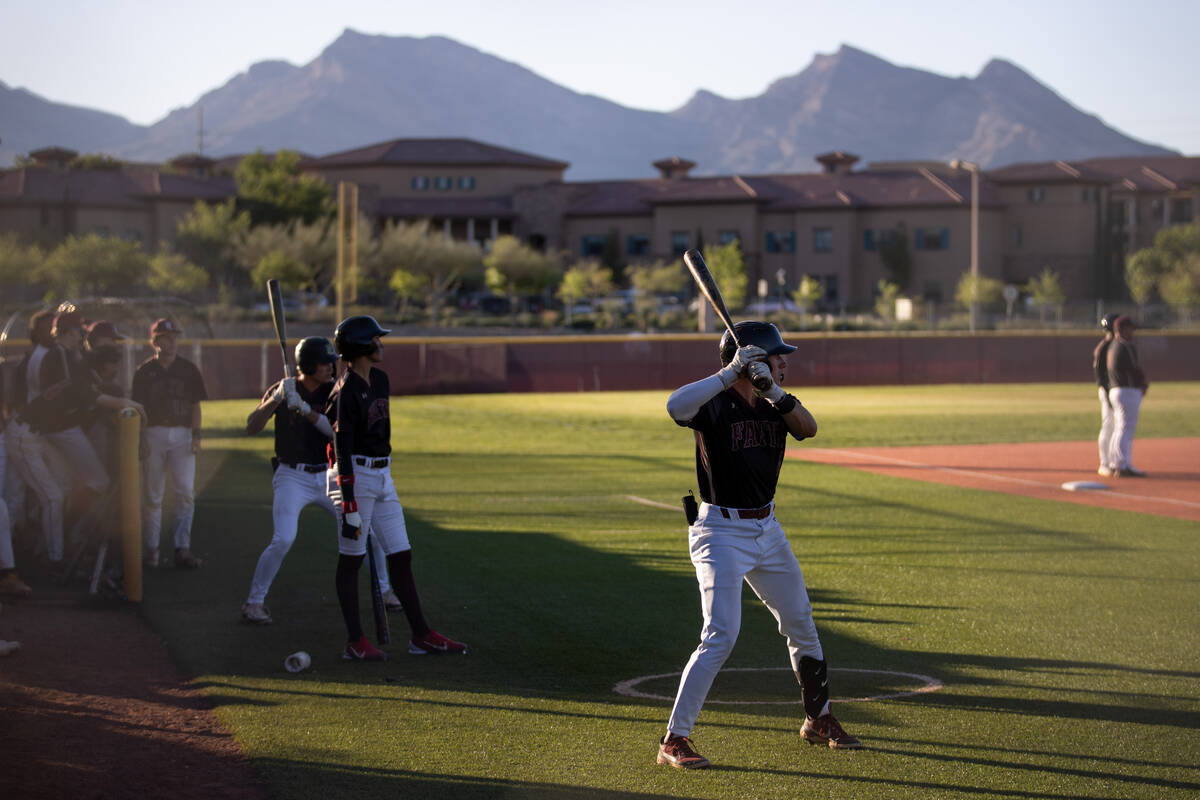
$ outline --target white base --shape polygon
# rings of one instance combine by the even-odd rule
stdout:
[[[1062,484],[1061,488],[1068,491],[1078,491],[1101,490],[1105,490],[1109,488],[1106,484],[1094,481],[1070,481]]]

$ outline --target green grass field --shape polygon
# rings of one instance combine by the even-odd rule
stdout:
[[[839,669],[919,673],[945,682],[938,693],[836,706],[838,716],[867,749],[847,753],[809,746],[799,738],[799,694],[772,619],[747,589],[742,633],[728,667],[753,668],[721,676],[693,734],[715,769],[686,774],[653,764],[670,703],[617,695],[612,688],[623,679],[679,672],[696,643],[701,617],[681,513],[630,503],[627,494],[673,504],[695,483],[691,437],[665,416],[665,392],[647,393],[412,397],[393,400],[394,475],[415,549],[414,567],[430,623],[472,646],[467,658],[406,656],[404,616],[393,615],[393,659],[381,665],[340,661],[344,632],[333,590],[336,531],[320,511],[305,511],[299,538],[267,599],[277,623],[261,629],[237,622],[256,558],[270,536],[270,433],[247,439],[239,430],[254,401],[208,403],[194,546],[207,565],[197,573],[148,572],[145,613],[185,671],[204,687],[276,797],[921,798],[1182,798],[1200,795],[1200,524],[882,477],[831,466],[787,462],[780,480],[778,513],[807,576],[836,697],[889,693],[915,686],[913,679]],[[1099,422],[1094,393],[1086,384],[810,389],[796,392],[819,420],[819,447],[1091,439]],[[1200,436],[1200,383],[1156,384],[1142,410],[1141,436]],[[314,668],[296,676],[283,671],[284,655],[302,649],[312,654]],[[641,691],[672,696],[675,676],[643,682]],[[371,631],[364,576],[363,620]]]

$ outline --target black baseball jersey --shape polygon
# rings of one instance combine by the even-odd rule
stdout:
[[[48,351],[42,361],[39,375],[41,393],[20,412],[19,419],[28,424],[33,431],[41,433],[57,433],[80,425],[87,421],[99,394],[94,373],[87,368],[78,352],[54,345]]]
[[[783,460],[788,430],[780,414],[766,400],[760,400],[752,407],[735,390],[725,390],[706,403],[689,423],[677,422],[695,431],[697,480],[701,497],[707,503],[734,508],[759,508],[772,502]]]
[[[390,385],[386,373],[379,369],[371,368],[369,383],[352,370],[347,370],[336,383],[330,395],[326,412],[334,426],[335,435],[334,440],[335,456],[340,476],[353,474],[352,455],[359,455],[374,458],[390,456],[390,422],[389,407]]]
[[[1109,383],[1111,387],[1142,388],[1146,385],[1145,375],[1141,367],[1136,346],[1132,342],[1116,337],[1110,345],[1107,356],[1107,367]]]
[[[286,402],[280,402],[274,413],[274,431],[275,453],[279,461],[286,464],[323,464],[326,460],[326,448],[329,440],[309,421],[288,407]],[[310,393],[298,379],[296,385],[297,395],[319,414],[324,410],[334,384],[330,381],[320,385]],[[275,393],[277,382],[264,395],[264,401]]]
[[[133,376],[132,389],[132,399],[142,404],[146,410],[148,426],[190,427],[192,423],[192,406],[208,398],[201,373],[192,362],[177,356],[168,367],[163,367],[157,358],[152,357],[140,365]]]
[[[1097,386],[1109,389],[1109,382],[1107,368],[1107,352],[1112,340],[1106,337],[1099,342],[1094,350],[1093,357],[1093,367]]]

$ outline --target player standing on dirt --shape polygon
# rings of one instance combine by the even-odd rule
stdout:
[[[736,339],[727,331],[720,342],[721,369],[713,375],[675,390],[667,401],[667,412],[678,425],[691,428],[695,434],[697,474],[702,501],[693,520],[689,512],[689,548],[700,589],[703,618],[701,641],[683,671],[665,736],[660,741],[657,763],[688,769],[709,767],[710,762],[694,750],[689,736],[715,677],[732,650],[740,629],[742,582],[747,582],[779,622],[779,630],[786,638],[792,668],[800,684],[806,718],[799,734],[807,741],[841,749],[861,748],[859,740],[845,732],[830,712],[827,666],[816,629],[802,572],[776,515],[773,500],[788,434],[799,440],[815,436],[818,426],[809,411],[778,385],[786,378],[787,355],[797,349],[783,342],[776,326],[762,322],[742,322],[735,325]]]
[[[242,608],[242,620],[257,624],[271,624],[272,618],[265,606],[266,595],[297,535],[300,512],[309,504],[316,505],[336,519],[333,504],[326,491],[327,447],[334,434],[329,421],[322,413],[334,384],[334,366],[339,359],[332,345],[325,337],[310,337],[301,341],[294,351],[300,378],[284,378],[269,388],[258,406],[247,418],[246,433],[251,436],[262,430],[269,419],[274,418],[275,455],[273,459],[273,537],[258,560],[247,599]],[[388,610],[399,610],[401,605],[387,582],[386,571],[380,571],[380,587]],[[371,537],[377,559],[381,562],[385,559],[376,537]]]
[[[349,638],[342,656],[349,660],[384,660],[387,656],[364,636],[359,613],[358,572],[366,552],[365,531],[379,538],[386,557],[386,567],[413,633],[407,649],[410,654],[465,653],[468,647],[431,629],[423,615],[411,568],[412,554],[403,513],[390,472],[390,386],[387,374],[374,366],[384,358],[381,337],[389,333],[371,316],[353,316],[342,321],[335,330],[334,345],[340,357],[350,365],[333,388],[326,412],[334,421],[334,460],[330,474],[330,492],[339,518],[338,559],[335,584]]]
[[[1109,382],[1107,368],[1107,353],[1114,336],[1113,323],[1118,316],[1115,314],[1107,314],[1100,321],[1100,326],[1104,332],[1103,337],[1093,350],[1093,368],[1097,385],[1101,411],[1101,426],[1098,439],[1099,466],[1097,471],[1099,475],[1107,477],[1113,475],[1117,469],[1110,462],[1112,436],[1114,425],[1112,405],[1109,395]]]

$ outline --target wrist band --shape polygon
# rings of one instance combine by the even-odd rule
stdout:
[[[342,504],[342,509],[344,514],[353,513],[358,511],[358,507],[356,501],[351,500],[349,501],[344,501]]]
[[[787,394],[773,407],[781,414],[786,414],[791,412],[795,407],[799,405],[799,401],[792,394]]]
[[[339,486],[353,485],[355,477],[353,473],[344,475],[340,473],[337,477],[337,482]]]

